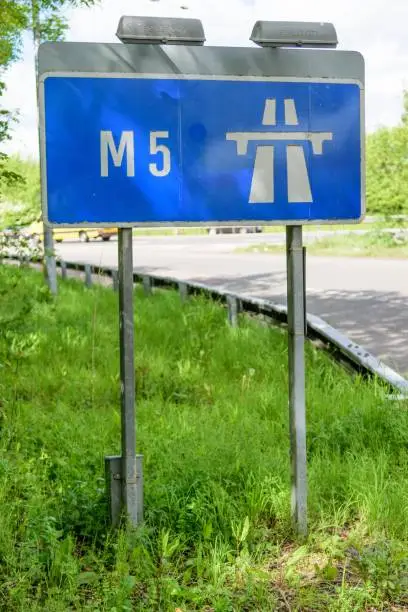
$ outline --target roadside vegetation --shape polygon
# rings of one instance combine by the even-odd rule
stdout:
[[[408,232],[397,230],[391,232],[380,229],[369,231],[365,234],[357,234],[351,231],[347,233],[322,237],[312,238],[309,242],[307,239],[307,228],[305,228],[304,234],[307,247],[307,252],[311,255],[353,257],[368,257],[404,259],[408,257]],[[234,251],[238,253],[279,254],[285,253],[285,246],[265,242],[238,248]]]
[[[308,253],[319,255],[330,255],[361,257],[394,258],[398,258],[403,259],[408,257],[408,233],[403,232],[396,230],[394,233],[376,230],[362,235],[357,235],[347,234],[330,236],[313,241],[308,247]]]
[[[25,159],[15,156],[11,156],[4,163],[4,167],[10,175],[20,177],[16,180],[5,183],[0,191],[0,229],[17,226],[23,226],[28,225],[36,220],[40,215],[40,195],[39,172],[38,162],[34,160]]]
[[[290,527],[290,504],[286,333],[243,318],[238,329],[228,328],[224,308],[197,296],[181,306],[177,293],[158,290],[149,298],[137,290],[135,299],[138,451],[144,454],[145,524],[134,532],[109,530],[104,485],[104,455],[120,453],[117,294],[102,286],[88,289],[73,279],[62,283],[58,298],[51,299],[40,272],[0,265],[0,610],[64,612],[74,610],[204,612],[291,610],[406,610],[408,606],[408,413],[406,404],[387,400],[379,385],[353,378],[312,345],[307,345],[307,398],[310,538],[298,543]]]

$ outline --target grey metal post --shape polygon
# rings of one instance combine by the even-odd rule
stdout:
[[[106,486],[108,493],[108,508],[110,523],[115,527],[119,525],[122,506],[122,460],[121,456],[107,456],[105,459],[105,470]]]
[[[304,264],[302,244],[302,226],[287,226],[286,231],[287,277],[288,330],[289,389],[289,412],[290,424],[292,507],[292,517],[296,531],[301,536],[307,536],[307,481],[305,384],[305,359],[304,352],[305,330],[304,277]]]
[[[63,260],[62,259],[60,263],[61,271],[61,275],[62,279],[66,279],[67,277],[67,266],[65,261]]]
[[[52,230],[43,224],[44,257],[44,273],[50,292],[54,295],[56,295],[58,290],[57,279],[56,261],[55,257],[54,248],[54,243]]]
[[[121,432],[122,454],[122,500],[127,517],[131,526],[136,526],[141,520],[138,498],[138,491],[143,479],[138,478],[136,456],[135,390],[134,338],[133,283],[133,251],[132,228],[119,228],[118,247],[119,273],[119,313],[120,335],[120,366],[121,388]]]
[[[238,327],[238,314],[240,309],[239,300],[235,296],[227,295],[228,315],[228,321],[231,327]]]
[[[91,287],[92,283],[92,272],[90,264],[85,264],[84,268],[85,272],[85,284],[87,287]]]
[[[112,271],[112,286],[114,291],[118,291],[118,271],[114,269]]]
[[[183,303],[188,300],[188,288],[187,284],[183,282],[179,282],[178,285],[179,293],[182,304]]]
[[[306,247],[304,246],[302,247],[303,269],[303,289],[304,311],[304,329],[305,337],[307,337],[307,301],[306,268]]]
[[[152,292],[152,283],[153,285],[152,279],[151,277],[147,275],[143,275],[142,279],[142,283],[145,295],[147,296],[151,294]]]
[[[43,272],[50,291],[53,295],[57,295],[58,287],[56,261],[54,249],[53,231],[43,222],[43,237],[44,253]],[[33,1],[31,4],[31,12],[34,50],[35,64],[36,92],[38,132],[39,134],[39,118],[40,114],[39,109],[39,76],[38,53],[38,49],[40,42],[40,34],[39,11],[37,7]],[[40,157],[40,165],[44,162]]]

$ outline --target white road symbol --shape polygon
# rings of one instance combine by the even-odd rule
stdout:
[[[226,139],[237,143],[237,155],[246,155],[249,141],[310,141],[313,153],[320,156],[323,152],[323,142],[332,140],[333,132],[277,131],[269,131],[267,132],[226,132]],[[275,190],[274,185],[275,181],[274,172],[274,145],[257,145],[254,168],[251,185],[249,203],[273,203]],[[313,201],[303,145],[287,144],[286,151],[288,198],[288,203],[309,203]],[[299,124],[294,99],[284,99],[285,125],[290,126],[295,126]],[[262,124],[270,126],[276,126],[276,99],[266,99]]]

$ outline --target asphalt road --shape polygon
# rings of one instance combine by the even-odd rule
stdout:
[[[401,373],[408,376],[408,260],[390,260],[307,256],[307,311],[318,315],[336,327]],[[284,253],[276,255],[234,252],[236,248],[259,242],[283,243],[285,234],[244,235],[147,237],[134,238],[134,265],[135,271],[205,282],[234,292],[272,299],[279,302],[286,302],[286,274]],[[57,246],[57,250],[65,260],[117,266],[117,241],[105,243],[63,243]]]

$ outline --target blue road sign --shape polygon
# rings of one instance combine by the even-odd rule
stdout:
[[[162,77],[141,75],[64,74],[52,73],[42,77],[41,100],[44,218],[52,225],[105,225],[269,223],[351,222],[359,220],[364,214],[364,183],[362,170],[364,154],[363,98],[361,84],[356,81],[320,79],[225,77]]]

